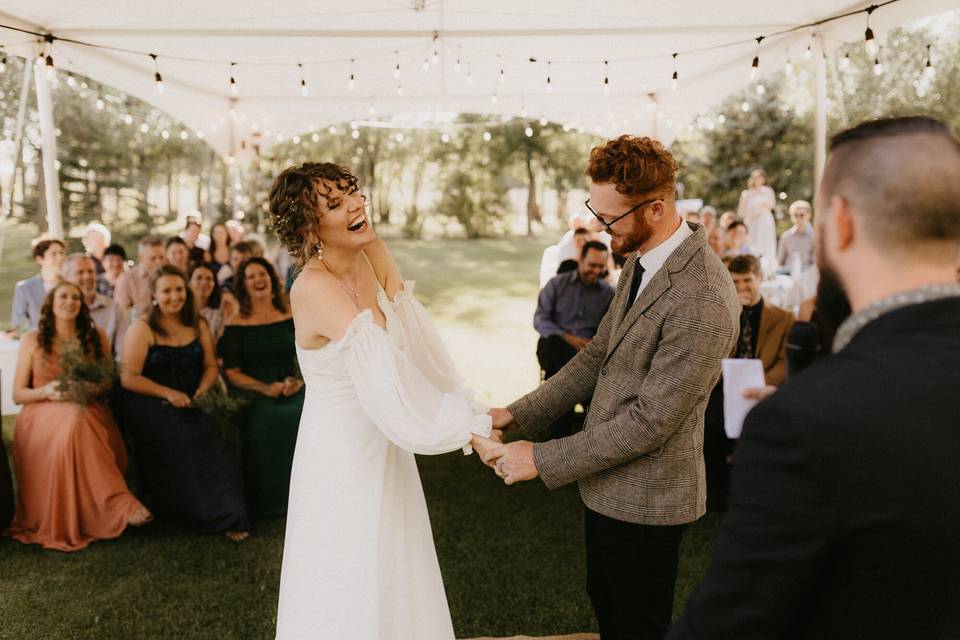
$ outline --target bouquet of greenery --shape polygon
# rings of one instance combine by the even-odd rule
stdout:
[[[108,357],[95,358],[85,350],[78,340],[67,340],[62,343],[60,351],[60,374],[58,378],[59,390],[66,401],[85,405],[107,392],[116,380],[118,372],[114,361]]]
[[[239,415],[249,402],[246,398],[231,395],[222,381],[218,379],[207,391],[193,401],[193,406],[205,414],[209,419],[211,424],[221,435],[229,440],[236,442],[240,442],[240,424]]]

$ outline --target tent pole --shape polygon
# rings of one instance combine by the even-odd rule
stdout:
[[[54,238],[62,239],[64,235],[61,211],[59,179],[56,164],[56,137],[53,113],[53,107],[49,79],[37,60],[38,68],[35,73],[38,111],[41,134],[41,146],[43,154],[43,172],[47,213],[48,235]]]
[[[822,37],[819,33],[814,36],[816,60],[815,87],[815,152],[814,195],[818,192],[826,161],[827,149],[827,92],[826,69],[826,57]]]

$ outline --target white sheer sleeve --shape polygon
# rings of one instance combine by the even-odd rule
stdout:
[[[458,395],[466,399],[475,412],[486,413],[490,407],[478,400],[474,391],[465,387],[453,361],[443,341],[422,305],[413,295],[415,281],[405,281],[403,289],[397,293],[395,301],[387,301],[401,328],[402,349],[420,373],[441,391]]]
[[[392,442],[403,449],[419,454],[439,454],[461,449],[468,455],[471,451],[470,440],[474,434],[488,437],[491,431],[491,418],[483,412],[476,411],[467,399],[460,395],[441,390],[419,371],[404,352],[397,349],[384,330],[375,324],[370,311],[363,311],[353,322],[341,341],[342,355],[364,412]]]

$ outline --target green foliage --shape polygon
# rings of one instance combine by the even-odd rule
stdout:
[[[67,401],[81,405],[86,405],[105,393],[116,382],[117,372],[115,362],[108,356],[95,358],[85,350],[78,340],[66,340],[61,343],[59,360],[61,372],[58,378],[59,390]]]
[[[699,197],[721,210],[734,209],[752,168],[765,168],[770,186],[787,197],[778,200],[783,206],[796,199],[812,200],[814,152],[813,70],[798,67],[792,78],[781,72],[764,81],[765,92],[761,97],[753,88],[724,100],[710,117],[713,127],[674,143],[672,150],[679,163],[685,197]],[[921,114],[941,119],[960,132],[960,22],[955,21],[936,34],[928,29],[899,28],[890,32],[880,58],[885,70],[880,76],[873,73],[874,59],[867,57],[861,42],[851,43],[834,51],[827,59],[828,136],[868,119]],[[934,79],[925,78],[923,72],[927,56],[927,45],[931,43],[931,59],[937,72]]]
[[[218,380],[208,390],[193,401],[193,407],[199,410],[206,415],[214,429],[224,437],[232,442],[239,443],[241,439],[240,430],[240,415],[244,408],[250,404],[250,400],[240,395],[231,395],[224,384]]]

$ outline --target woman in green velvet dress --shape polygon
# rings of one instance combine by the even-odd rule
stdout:
[[[287,508],[290,474],[304,398],[303,382],[297,375],[293,321],[276,273],[271,264],[262,258],[255,257],[242,262],[234,279],[239,311],[227,324],[218,345],[218,349],[227,379],[232,387],[251,400],[244,413],[243,438],[245,481],[249,511],[260,516],[285,515]]]

